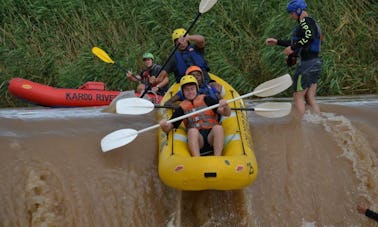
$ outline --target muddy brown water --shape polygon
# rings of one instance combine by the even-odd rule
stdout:
[[[0,210],[0,226],[376,226],[376,223],[356,212],[356,205],[360,202],[370,203],[372,209],[378,210],[378,96],[361,97],[331,97],[320,99],[321,115],[317,116],[307,112],[303,120],[298,122],[290,116],[277,119],[267,119],[249,112],[249,118],[259,170],[257,180],[245,189],[232,191],[201,191],[197,192],[179,191],[165,186],[159,179],[157,172],[157,145],[156,130],[141,134],[130,144],[107,153],[101,153],[100,138],[113,131],[123,128],[143,129],[157,123],[155,112],[140,116],[127,116],[101,112],[102,108],[88,108],[54,109],[37,107],[0,109],[0,199],[2,203]],[[247,101],[248,106],[254,106],[254,101]]]

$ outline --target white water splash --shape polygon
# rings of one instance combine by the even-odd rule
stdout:
[[[74,118],[102,117],[108,113],[101,112],[105,107],[83,107],[79,108],[20,108],[4,109],[0,109],[0,117],[10,119],[43,119],[41,120],[50,119]]]
[[[306,221],[303,219],[302,218],[302,223],[301,227],[316,227],[316,222],[314,221],[315,222],[310,222]]]
[[[305,113],[304,120],[308,122],[322,125],[326,131],[332,135],[338,146],[342,149],[343,153],[338,156],[346,158],[352,162],[353,168],[357,178],[360,182],[358,186],[358,189],[362,197],[363,197],[371,203],[377,206],[378,202],[378,158],[372,147],[364,136],[364,134],[354,127],[352,121],[341,115],[336,115],[333,113],[321,113],[321,115],[314,115],[308,112]],[[375,209],[378,207],[372,207]]]

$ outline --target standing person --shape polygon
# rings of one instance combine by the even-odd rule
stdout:
[[[319,114],[320,110],[315,98],[318,80],[319,80],[322,68],[322,63],[319,56],[321,43],[321,31],[319,26],[315,20],[304,10],[308,7],[305,0],[291,0],[287,5],[287,11],[290,15],[291,18],[297,20],[298,24],[293,31],[291,40],[282,40],[274,38],[266,38],[266,45],[278,45],[286,47],[283,52],[287,57],[287,63],[292,64],[293,56],[298,56],[299,60],[300,60],[293,76],[294,100],[295,108],[299,117],[303,117],[305,110],[305,104],[309,105],[315,113]]]
[[[200,67],[196,66],[191,66],[186,70],[185,74],[187,75],[191,75],[196,78],[198,83],[199,89],[199,94],[203,94],[208,95],[214,99],[218,99],[218,100],[222,99],[222,94],[224,90],[223,86],[218,83],[212,80],[209,84],[205,84],[204,79],[203,73]],[[165,106],[170,106],[177,101],[182,101],[185,99],[181,89],[177,93],[164,103]]]
[[[218,108],[211,109],[191,116],[186,119],[172,123],[167,123],[167,120],[164,119],[160,121],[160,126],[164,132],[168,133],[170,131],[174,128],[178,128],[183,120],[187,129],[188,145],[192,156],[208,155],[212,150],[215,156],[219,156],[222,155],[224,140],[224,129],[219,123],[218,115],[230,116],[231,110],[228,104],[225,100],[217,100],[203,94],[198,94],[198,82],[192,75],[186,75],[180,79],[180,83],[181,89],[185,98],[185,100],[181,102],[179,107],[175,109],[171,119],[179,117],[199,109],[214,105],[218,103],[220,104]]]
[[[163,86],[158,83],[154,82],[151,83],[150,80],[151,76],[157,76],[157,75],[161,69],[161,65],[155,64],[154,61],[154,55],[148,52],[143,54],[143,59],[144,67],[141,72],[137,75],[134,76],[131,71],[127,71],[127,78],[132,81],[137,82],[139,83],[137,89],[136,88],[136,93],[141,93],[145,90],[147,85],[148,87],[150,84],[152,88],[156,88],[155,91],[156,92],[162,95],[166,94],[165,93],[168,89],[168,85]]]
[[[359,213],[363,214],[368,217],[378,222],[378,213],[375,212],[369,209],[367,205],[363,204],[359,204],[361,205],[357,205],[357,209]]]
[[[157,77],[156,81],[165,85],[169,82],[168,76],[170,73],[174,73],[176,83],[179,83],[181,78],[185,75],[187,68],[193,65],[199,66],[203,72],[205,83],[209,83],[210,79],[208,74],[209,68],[204,56],[205,40],[204,36],[196,34],[192,35],[187,34],[185,37],[186,30],[182,28],[178,28],[173,31],[172,36],[172,40],[175,46],[178,45],[178,49],[176,50],[174,54],[169,60],[166,65]]]

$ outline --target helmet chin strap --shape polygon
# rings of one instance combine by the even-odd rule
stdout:
[[[301,15],[303,11],[301,8],[297,8],[296,13],[296,14],[298,18],[297,19],[298,23],[299,23]]]

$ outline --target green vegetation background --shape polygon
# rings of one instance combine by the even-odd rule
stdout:
[[[1,0],[0,13],[0,92],[1,98],[0,107],[26,106],[7,91],[7,81],[14,77],[20,77],[56,87],[76,88],[88,81],[103,81],[109,90],[127,90],[134,89],[136,84],[126,80],[123,72],[113,65],[105,63],[92,55],[91,48],[97,46],[105,50],[112,59],[126,68],[136,71],[142,66],[141,55],[147,51],[154,53],[158,63],[163,64],[173,49],[171,38],[172,30],[179,27],[188,28],[197,14],[200,1],[164,0],[127,1],[114,0],[106,1],[82,0]],[[190,33],[203,34],[206,38],[206,55],[212,72],[226,80],[242,94],[252,91],[258,84],[294,70],[286,67],[282,47],[268,47],[263,43],[267,37],[288,38],[296,22],[290,18],[286,12],[286,1],[278,0],[263,1],[259,0],[250,0],[232,1],[220,0],[213,8],[201,16]],[[335,0],[308,0],[308,11],[311,16],[317,19],[325,36],[322,52],[324,68],[319,85],[318,96],[363,94],[377,94],[378,44],[378,5],[375,0]],[[290,88],[280,96],[292,96]]]

